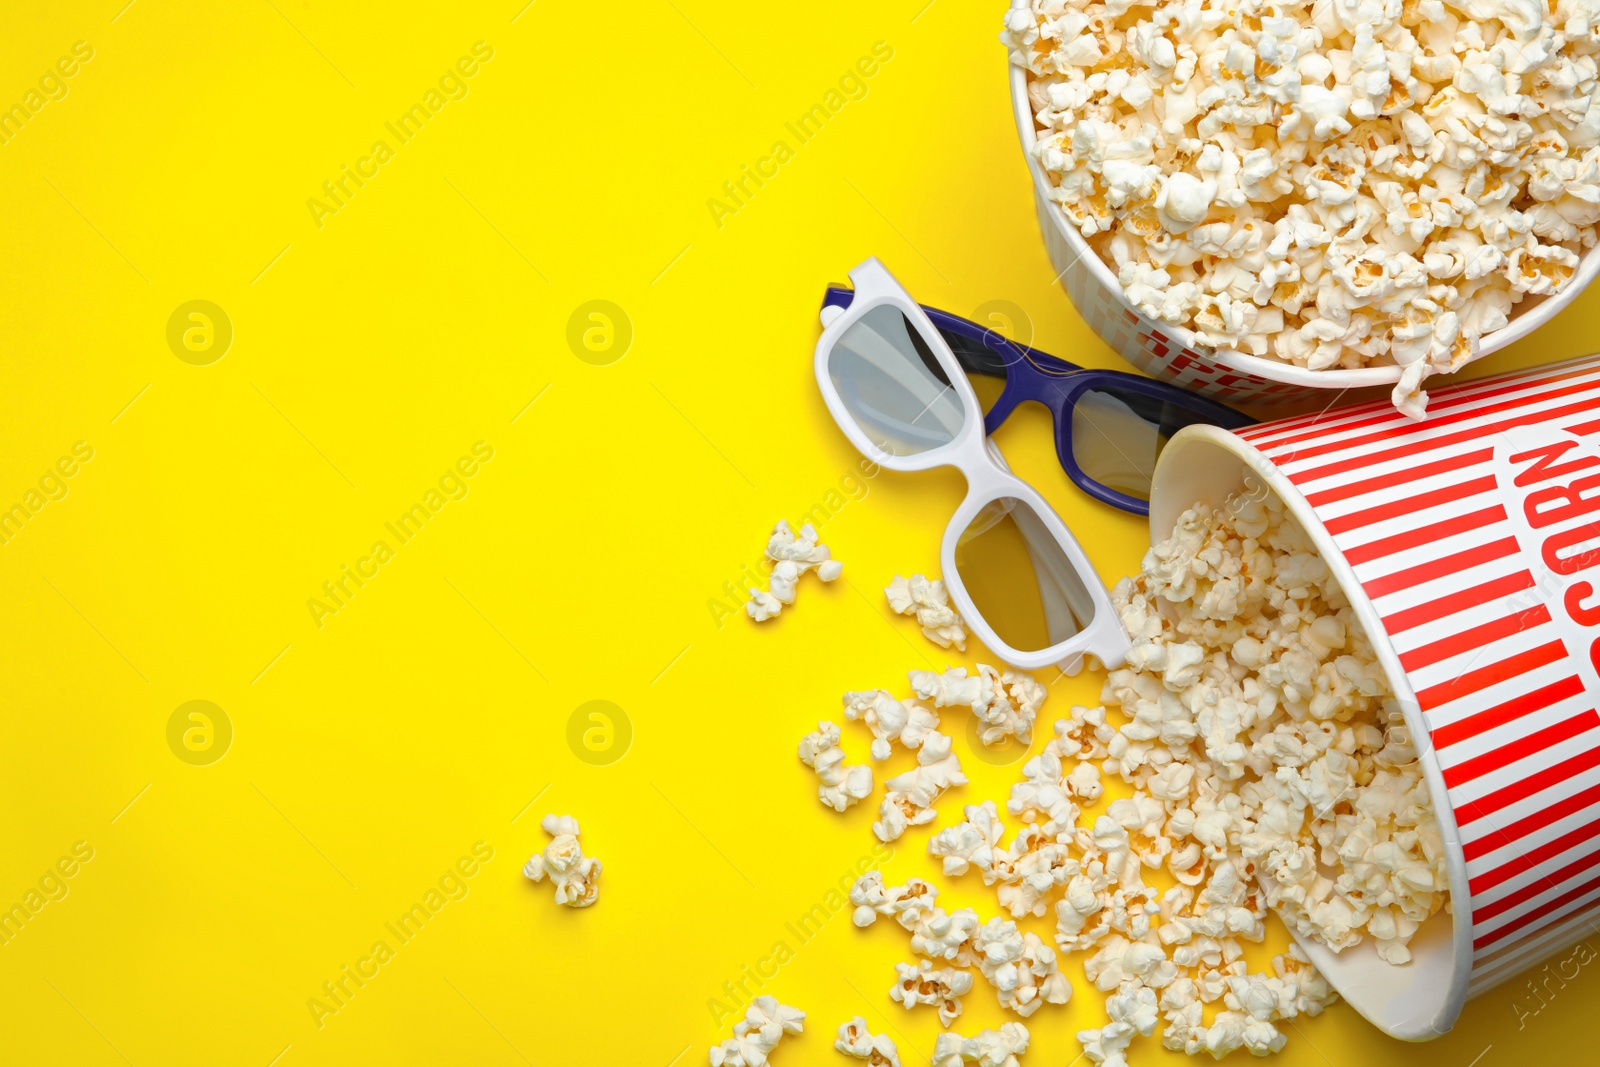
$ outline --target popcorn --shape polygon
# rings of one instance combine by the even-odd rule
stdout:
[[[774,564],[769,579],[769,590],[764,592],[753,587],[749,589],[751,599],[744,607],[754,621],[761,622],[778,615],[783,607],[795,603],[796,585],[802,574],[814,569],[823,582],[835,581],[842,572],[842,564],[832,558],[827,546],[819,544],[817,532],[811,524],[804,524],[797,537],[785,519],[779,519],[766,546],[766,555]]]
[[[761,622],[776,616],[781,612],[783,604],[769,593],[752,587],[750,590],[751,600],[746,603],[746,611],[754,621]]]
[[[933,806],[947,789],[967,784],[968,779],[962,772],[958,758],[953,754],[951,738],[933,731],[924,738],[918,752],[918,765],[913,769],[888,779],[886,783],[887,793],[880,805],[879,820],[873,823],[873,831],[881,841],[890,842],[899,838],[910,826],[921,825],[931,821],[938,815]]]
[[[1013,917],[1042,916],[1048,911],[1048,897],[1081,869],[1069,852],[1072,836],[1068,834],[1051,835],[1037,825],[1022,827],[1007,853],[999,858],[997,865],[1000,884],[996,893],[1000,903]]]
[[[888,759],[891,753],[891,742],[898,741],[911,750],[919,749],[928,736],[939,727],[939,718],[937,713],[913,702],[897,700],[885,690],[847,692],[843,698],[846,719],[850,721],[863,721],[875,736],[871,749],[872,759],[880,761]]]
[[[965,668],[951,668],[940,674],[929,671],[911,671],[909,675],[912,690],[919,698],[932,701],[936,709],[959,705],[968,706],[983,725],[978,732],[985,745],[998,745],[1013,737],[1024,744],[1031,743],[1033,726],[1039,709],[1048,695],[1046,689],[1030,675],[1009,669],[1002,673],[987,665],[979,664],[976,675],[970,676]]]
[[[815,771],[820,783],[818,793],[823,804],[840,813],[872,792],[872,771],[868,765],[845,766],[845,753],[840,746],[841,730],[836,723],[820,721],[818,729],[805,737],[799,745],[798,755],[801,762]]]
[[[1066,894],[1056,905],[1057,928],[1055,939],[1061,951],[1072,952],[1088,950],[1111,931],[1109,923],[1101,914],[1112,904],[1112,894],[1108,889],[1109,883],[1104,874],[1103,864],[1097,862],[1086,865],[1084,872],[1073,876],[1066,882]]]
[[[853,906],[852,923],[859,928],[870,926],[879,915],[893,916],[905,929],[914,930],[920,922],[934,911],[939,889],[922,880],[913,878],[902,887],[888,887],[884,885],[881,872],[875,870],[863,875],[853,884],[849,897]]]
[[[1051,834],[1063,832],[1075,824],[1080,810],[1065,787],[1060,757],[1049,751],[1028,759],[1023,768],[1024,781],[1012,786],[1007,806],[1008,812],[1030,822],[1045,818],[1042,829]]]
[[[973,963],[973,939],[981,924],[976,912],[969,907],[952,912],[936,907],[913,927],[910,943],[912,950],[926,956],[951,961],[962,968]]]
[[[870,1067],[901,1067],[897,1049],[893,1041],[888,1036],[871,1034],[863,1017],[857,1016],[848,1022],[840,1025],[834,1046],[835,1050],[849,1057],[868,1061]]]
[[[1058,969],[1054,951],[1032,932],[1022,933],[1011,920],[991,919],[974,936],[973,945],[982,975],[997,991],[1001,1006],[1023,1017],[1030,1017],[1043,1003],[1064,1004],[1071,1000],[1072,988],[1068,980]]]
[[[1128,303],[1153,320],[1191,328],[1200,344],[1247,352],[1315,370],[1396,364],[1403,368],[1393,399],[1408,415],[1422,416],[1424,377],[1458,368],[1523,298],[1558,293],[1572,282],[1581,253],[1595,245],[1600,215],[1600,42],[1588,0],[1566,0],[1552,7],[1526,0],[1467,0],[1452,7],[1430,0],[1342,0],[1274,6],[1251,2],[1214,9],[1179,0],[1136,6],[1121,0],[1036,0],[1007,12],[1002,37],[1013,64],[1027,68],[1036,132],[1033,154],[1052,180],[1047,194],[1117,277]]]
[[[977,1037],[967,1038],[956,1034],[942,1033],[937,1036],[932,1061],[934,1067],[963,1067],[964,1062],[971,1062],[983,1067],[1020,1067],[1019,1056],[1027,1050],[1030,1038],[1027,1029],[1019,1022],[1006,1022],[997,1030],[983,1030]]]
[[[1059,834],[1037,825],[1024,826],[1007,850],[998,847],[1005,830],[993,800],[965,807],[966,821],[937,832],[929,841],[929,853],[942,858],[945,874],[958,876],[975,867],[982,874],[985,885],[1000,883],[998,894],[1001,905],[1016,917],[1045,915],[1048,895],[1079,870],[1079,864],[1069,854],[1070,835]]]
[[[969,805],[964,808],[965,821],[936,833],[929,841],[929,853],[943,860],[943,870],[946,875],[959,876],[974,867],[984,874],[985,884],[992,884],[997,875],[996,864],[997,845],[1005,830],[993,801],[985,801],[978,805]]]
[[[1328,982],[1310,964],[1299,945],[1291,945],[1289,954],[1275,956],[1272,961],[1274,972],[1287,983],[1287,994],[1280,998],[1280,1014],[1284,1020],[1300,1015],[1316,1016],[1339,998]]]
[[[1061,781],[1062,788],[1076,797],[1095,803],[1107,789],[1099,780],[1099,768],[1091,763],[1077,763]]]
[[[709,1053],[710,1067],[766,1067],[769,1057],[784,1035],[801,1033],[805,1012],[782,1004],[769,994],[755,998],[747,1009],[745,1019],[735,1025],[732,1038],[712,1047]]]
[[[1047,750],[1061,757],[1082,761],[1104,759],[1108,753],[1105,743],[1098,734],[1102,731],[1107,731],[1105,709],[1101,707],[1091,708],[1076,705],[1070,709],[1068,718],[1057,721],[1054,728],[1056,736],[1047,746]],[[1080,762],[1079,766],[1092,765]],[[1096,768],[1095,779],[1099,776]]]
[[[974,961],[972,940],[981,924],[976,912],[968,907],[951,913],[936,905],[938,890],[926,882],[913,878],[903,887],[885,887],[880,872],[873,871],[857,879],[850,892],[850,900],[854,907],[852,920],[858,928],[871,925],[879,914],[893,914],[903,928],[911,932],[911,948],[920,955],[953,962],[956,967],[967,967]]]
[[[950,877],[976,872],[1013,917],[982,920],[973,908],[940,908],[937,887],[916,879],[891,888],[876,870],[860,877],[849,892],[856,926],[889,914],[908,932],[919,963],[898,965],[895,1000],[908,1006],[934,1003],[949,1026],[978,969],[1005,1009],[1025,1018],[1073,996],[1058,954],[1085,952],[1084,974],[1106,998],[1108,1024],[1078,1033],[1085,1057],[1097,1064],[1125,1065],[1133,1040],[1156,1034],[1168,1049],[1219,1056],[1241,1049],[1263,1056],[1285,1047],[1284,1021],[1322,1012],[1337,996],[1297,947],[1252,973],[1245,948],[1265,940],[1268,910],[1276,910],[1295,933],[1340,951],[1370,937],[1381,959],[1403,965],[1420,925],[1450,904],[1444,845],[1405,716],[1337,579],[1279,499],[1250,479],[1222,508],[1192,507],[1112,596],[1133,645],[1125,667],[1106,674],[1100,707],[1072,706],[1011,788],[1004,815],[1019,820],[1012,839],[994,799],[964,806],[964,820],[933,833],[928,847]],[[946,737],[930,727],[921,740],[918,768],[892,779],[876,830],[881,836],[932,820],[936,797],[961,777]],[[911,673],[912,690],[936,707],[985,708],[1012,701],[1002,674],[981,668]],[[1015,1062],[1003,1030],[974,1037],[940,1036],[935,1063]],[[846,698],[878,736],[907,731],[911,704],[876,691]],[[1333,0],[1328,15],[1378,27],[1393,0]],[[1054,947],[1013,920],[1051,913],[1056,921]],[[1090,822],[1080,808],[1103,799],[1105,774],[1129,785]],[[1226,195],[1229,166],[1221,157],[1206,164]],[[1147,884],[1148,872],[1160,867],[1177,883]],[[1110,135],[1090,145],[1097,152],[1118,150]],[[1384,278],[1408,270],[1383,263]]]
[[[915,616],[925,636],[941,648],[955,647],[964,652],[967,634],[959,614],[949,605],[947,591],[941,579],[930,580],[921,575],[914,575],[908,580],[896,574],[888,587],[884,590],[892,610],[898,614]]]
[[[921,960],[916,964],[896,963],[897,982],[890,990],[890,998],[909,1010],[920,1005],[936,1006],[941,1026],[948,1028],[963,1011],[960,997],[971,991],[974,979],[970,972],[949,967],[936,968],[927,960]]]
[[[1407,944],[1422,922],[1449,903],[1443,841],[1400,708],[1336,579],[1276,497],[1252,485],[1222,508],[1194,507],[1180,516],[1171,538],[1151,548],[1139,577],[1119,584],[1112,597],[1135,642],[1126,668],[1109,674],[1102,698],[1132,716],[1107,742],[1106,769],[1136,785],[1134,797],[1113,802],[1108,813],[1144,865],[1166,864],[1184,884],[1203,885],[1191,909],[1161,926],[1180,966],[1235,957],[1236,939],[1260,940],[1266,908],[1275,908],[1297,932],[1339,951],[1372,936],[1381,957],[1395,964],[1410,960]],[[1228,1018],[1197,1039],[1208,1048],[1268,1048],[1279,1040],[1263,1026]],[[1074,899],[1069,882],[1069,904],[1057,917],[1070,944],[1095,912],[1083,888]]]
[[[1086,1057],[1097,1064],[1125,1064],[1131,1042],[1164,1026],[1161,1041],[1170,1049],[1220,1056],[1241,1048],[1263,1056],[1284,1047],[1283,1021],[1322,1011],[1336,996],[1298,951],[1274,958],[1267,973],[1250,973],[1244,945],[1264,940],[1268,908],[1275,908],[1296,931],[1339,950],[1371,937],[1382,959],[1408,961],[1407,943],[1429,916],[1449,906],[1443,844],[1403,715],[1337,580],[1278,500],[1252,484],[1222,509],[1192,508],[1146,557],[1140,576],[1120,583],[1112,598],[1134,643],[1127,666],[1107,674],[1100,708],[1073,707],[1013,787],[1006,811],[1025,823],[1010,842],[994,800],[966,806],[964,821],[938,831],[928,845],[951,876],[976,870],[1016,917],[1056,911],[1055,949],[1007,918],[980,922],[972,908],[946,913],[931,886],[885,888],[877,875],[864,876],[850,893],[861,923],[894,913],[924,957],[979,969],[1007,1009],[1025,1017],[1072,996],[1055,951],[1089,952],[1084,974],[1107,996],[1108,1024],[1078,1034]],[[995,677],[954,671],[913,675],[913,688],[936,704],[982,704],[997,688]],[[1105,773],[1133,787],[1085,827],[1079,805],[1101,798]],[[1145,883],[1146,870],[1165,868],[1179,884],[1161,891]],[[935,1062],[959,1063],[957,1037],[945,1035]]]
[[[978,675],[970,676],[965,668],[949,668],[942,674],[929,671],[912,670],[908,676],[912,690],[919,698],[932,701],[936,709],[964,704],[976,711],[989,705],[995,698],[997,675],[994,669],[980,666]]]
[[[1148,1036],[1153,1033],[1157,1020],[1157,999],[1154,990],[1131,983],[1107,998],[1106,1007],[1111,1020],[1103,1029],[1079,1031],[1076,1035],[1086,1057],[1094,1064],[1126,1064],[1125,1053],[1134,1036]]]
[[[555,887],[555,899],[558,904],[574,907],[588,907],[595,903],[598,895],[597,880],[602,868],[600,861],[584,855],[578,840],[580,829],[577,820],[570,816],[545,815],[540,826],[553,838],[543,851],[530,858],[523,869],[523,875],[537,883],[548,876]]]
[[[1112,1023],[1103,1028],[1078,1031],[1076,1037],[1082,1048],[1084,1056],[1093,1064],[1108,1065],[1112,1067],[1127,1067],[1126,1051],[1134,1035],[1130,1029],[1120,1024]]]

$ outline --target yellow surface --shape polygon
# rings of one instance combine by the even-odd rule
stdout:
[[[731,1026],[707,1004],[759,968],[768,990],[812,1014],[777,1064],[833,1064],[832,1029],[857,1012],[898,1039],[907,1065],[926,1062],[938,1023],[888,1001],[893,963],[911,956],[899,930],[856,931],[828,893],[874,853],[867,804],[841,817],[820,808],[793,746],[852,687],[904,688],[904,671],[946,661],[907,621],[888,621],[879,589],[894,572],[934,571],[939,535],[962,490],[953,473],[866,478],[818,399],[810,369],[821,286],[875,253],[924,301],[961,313],[1011,300],[1045,349],[1098,366],[1118,366],[1053,285],[1010,123],[997,1],[769,6],[689,0],[408,5],[99,3],[13,5],[0,41],[0,104],[20,103],[80,40],[93,51],[0,149],[0,499],[39,508],[0,548],[0,691],[4,700],[0,901],[40,906],[0,950],[7,1064],[698,1063]],[[1496,990],[1427,1055],[1462,1067],[1585,1054],[1598,985],[1590,969],[1540,1001]],[[848,579],[827,588],[808,578],[795,611],[764,627],[715,612],[779,515],[797,522],[815,508]],[[1053,462],[1045,416],[1029,409],[1005,426],[1000,444],[1073,525],[1108,581],[1138,564],[1143,526],[1077,495]],[[569,912],[519,874],[546,812],[574,813],[605,868],[599,905]],[[1341,1008],[1294,1025],[1281,1064],[1398,1062],[1415,1054]],[[1068,1064],[1102,1003],[1071,961],[1076,1001],[1034,1016],[1032,1064]],[[1598,293],[1483,371],[1590,350]],[[608,766],[585,762],[576,708],[599,699],[632,747]],[[387,129],[465,56],[473,76],[445,80],[437,112],[405,144]],[[975,782],[941,807],[1002,796],[1019,769],[967,759]],[[900,841],[886,871],[934,878],[922,829]],[[372,975],[333,1012],[307,1006],[349,966]],[[568,341],[574,309],[599,299],[625,310],[632,344],[615,362],[624,324],[580,318]],[[1054,682],[1047,717],[1097,693],[1088,677]],[[959,1025],[969,1032],[1003,1018],[981,983]],[[938,877],[951,901],[997,910],[980,883]],[[171,316],[191,300],[211,301],[233,326],[221,359],[222,322]],[[749,166],[773,175],[738,206],[721,189]],[[437,512],[407,544],[387,529],[417,503]],[[437,912],[405,943],[386,927],[419,903]],[[350,567],[372,575],[339,606],[322,591]],[[371,175],[338,206],[322,190],[349,167]],[[803,143],[787,126],[819,103],[834,113]],[[877,41],[892,57],[829,98]],[[821,928],[790,926],[820,906]],[[1136,1063],[1168,1055],[1143,1040]]]

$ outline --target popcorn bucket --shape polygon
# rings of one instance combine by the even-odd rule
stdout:
[[[1438,389],[1427,422],[1412,422],[1382,401],[1230,431],[1208,426],[1186,427],[1163,451],[1155,472],[1149,525],[1155,540],[1167,538],[1181,512],[1199,502],[1220,506],[1251,471],[1281,497],[1338,577],[1402,706],[1430,789],[1446,847],[1453,914],[1435,914],[1412,941],[1413,961],[1396,967],[1378,959],[1372,940],[1338,954],[1313,941],[1302,945],[1342,996],[1378,1027],[1398,1039],[1425,1040],[1449,1030],[1467,1001],[1600,929],[1600,562],[1600,359],[1599,355],[1539,369]]]
[[[1053,183],[1033,155],[1037,126],[1028,93],[1028,71],[1008,62],[1014,116],[1034,190],[1037,217],[1052,265],[1079,314],[1104,342],[1139,371],[1228,403],[1295,412],[1323,402],[1317,398],[1322,390],[1348,391],[1351,399],[1384,396],[1400,379],[1402,369],[1395,364],[1346,369],[1309,370],[1275,359],[1201,345],[1189,329],[1146,317],[1129,304],[1115,275],[1050,198]],[[1521,339],[1549,321],[1600,274],[1600,244],[1583,251],[1576,273],[1562,291],[1547,297],[1528,297],[1513,308],[1508,324],[1481,337],[1470,358],[1483,357]],[[1013,8],[1028,8],[1030,0],[1011,0]]]

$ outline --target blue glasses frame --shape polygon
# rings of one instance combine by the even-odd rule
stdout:
[[[1002,393],[985,418],[985,433],[991,436],[1025,400],[1040,403],[1053,413],[1058,461],[1079,490],[1106,504],[1141,516],[1149,513],[1148,501],[1105,486],[1084,472],[1074,457],[1071,436],[1073,407],[1084,394],[1097,388],[1110,388],[1151,400],[1150,422],[1160,425],[1165,421],[1158,412],[1160,405],[1169,404],[1190,416],[1180,424],[1205,423],[1232,430],[1255,424],[1257,420],[1227,406],[1176,386],[1127,372],[1085,368],[1011,340],[982,325],[935,308],[920,305],[966,372],[1005,380]],[[847,308],[855,297],[852,288],[834,284],[827,289],[822,307]]]

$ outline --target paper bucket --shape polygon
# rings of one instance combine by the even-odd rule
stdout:
[[[1028,71],[1008,62],[1008,74],[1015,122],[1033,187],[1036,213],[1048,254],[1060,281],[1081,316],[1109,347],[1140,371],[1231,404],[1293,412],[1326,402],[1323,390],[1347,392],[1351,400],[1386,395],[1401,376],[1401,368],[1395,364],[1314,371],[1276,359],[1202,345],[1190,329],[1153,320],[1129,304],[1116,277],[1051,197],[1054,184],[1031,151],[1039,131],[1028,91]],[[1576,273],[1563,290],[1551,296],[1527,298],[1513,308],[1508,325],[1481,336],[1470,358],[1478,359],[1524,338],[1549,321],[1600,275],[1600,246],[1583,249]],[[1012,0],[1013,8],[1028,9],[1031,0]]]
[[[1417,746],[1445,840],[1454,914],[1431,918],[1412,944],[1413,962],[1397,967],[1379,960],[1370,940],[1341,954],[1304,942],[1314,962],[1353,1007],[1394,1037],[1422,1041],[1449,1030],[1468,1000],[1600,929],[1600,550],[1600,355],[1437,390],[1426,422],[1411,422],[1383,402],[1266,423],[1234,433],[1211,427],[1187,427],[1164,449],[1155,472],[1150,520],[1153,539],[1167,538],[1180,512],[1200,501],[1219,506],[1251,470],[1284,500],[1341,582],[1401,703]]]

